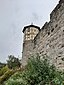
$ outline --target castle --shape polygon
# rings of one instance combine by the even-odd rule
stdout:
[[[60,0],[58,4],[55,8],[50,15],[50,21],[45,23],[43,27],[40,29],[41,28],[32,24],[28,26],[25,26],[23,30],[24,36],[23,46],[22,59],[22,64],[24,67],[27,63],[28,58],[32,55],[36,55],[37,52],[43,59],[43,55],[48,56],[48,59],[51,61],[49,62],[55,65],[57,69],[64,69],[64,0]]]

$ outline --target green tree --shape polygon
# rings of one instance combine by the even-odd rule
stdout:
[[[5,63],[1,63],[0,61],[0,69],[6,66],[6,64]]]
[[[64,85],[64,73],[62,72],[58,72],[60,71],[56,70],[55,66],[49,64],[47,59],[42,60],[41,58],[40,60],[40,56],[34,57],[32,56],[29,60],[27,66],[24,68],[26,68],[23,72],[17,73],[19,72],[16,73],[11,77],[10,78],[6,83],[5,81],[5,85]]]
[[[8,66],[4,66],[6,67],[1,68],[0,72],[0,76],[4,75],[5,72],[9,70]]]
[[[13,55],[9,55],[8,57],[7,64],[10,69],[19,68],[21,64],[18,58],[14,57]]]

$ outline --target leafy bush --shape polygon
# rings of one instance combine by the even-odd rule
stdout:
[[[0,61],[0,70],[4,67],[7,65],[5,63],[1,63]]]
[[[18,72],[13,75],[9,80],[5,82],[5,85],[64,85],[64,73],[62,72],[57,71],[55,67],[56,66],[51,65],[50,66],[47,60],[48,59],[41,60],[39,56],[36,57],[34,58],[35,57],[31,57],[31,59],[29,59],[28,63],[25,70],[23,72],[19,72],[18,74]]]
[[[20,63],[19,59],[13,56],[13,55],[9,55],[11,56],[8,56],[7,64],[10,69],[20,68],[21,63]]]
[[[2,83],[6,80],[13,74],[14,74],[15,71],[11,70],[9,70],[5,72],[4,75],[3,74],[0,78],[0,83]]]
[[[2,76],[5,72],[9,70],[8,66],[3,67],[0,71],[0,76]]]

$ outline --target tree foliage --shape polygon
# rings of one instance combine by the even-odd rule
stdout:
[[[9,55],[11,56],[8,56],[7,64],[10,69],[19,68],[21,64],[20,63],[19,59],[13,56],[13,55]]]
[[[10,69],[4,73],[5,74],[1,76],[0,79],[0,84],[4,84],[2,83],[7,80],[11,75],[15,73],[15,71],[14,70],[10,70]]]
[[[5,84],[6,85],[64,85],[64,73],[62,72],[57,71],[55,67],[56,66],[51,65],[50,66],[47,60],[47,59],[42,60],[42,58],[41,60],[39,56],[36,57],[31,57],[31,59],[29,59],[28,63],[25,70],[22,72],[18,73],[18,72],[13,75]]]
[[[5,72],[9,70],[8,66],[4,66],[0,71],[0,76],[4,75]]]
[[[3,69],[3,67],[7,65],[5,63],[1,63],[0,61],[0,71],[2,67]]]

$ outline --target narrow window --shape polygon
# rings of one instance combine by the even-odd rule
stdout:
[[[36,29],[34,29],[34,32],[36,32]]]
[[[30,26],[27,30],[27,32],[30,32]]]
[[[31,39],[33,39],[33,35],[31,35]]]
[[[48,35],[50,35],[50,32],[48,32]]]
[[[55,29],[58,25],[57,23],[55,26]]]
[[[54,31],[54,27],[51,31],[52,33]]]

